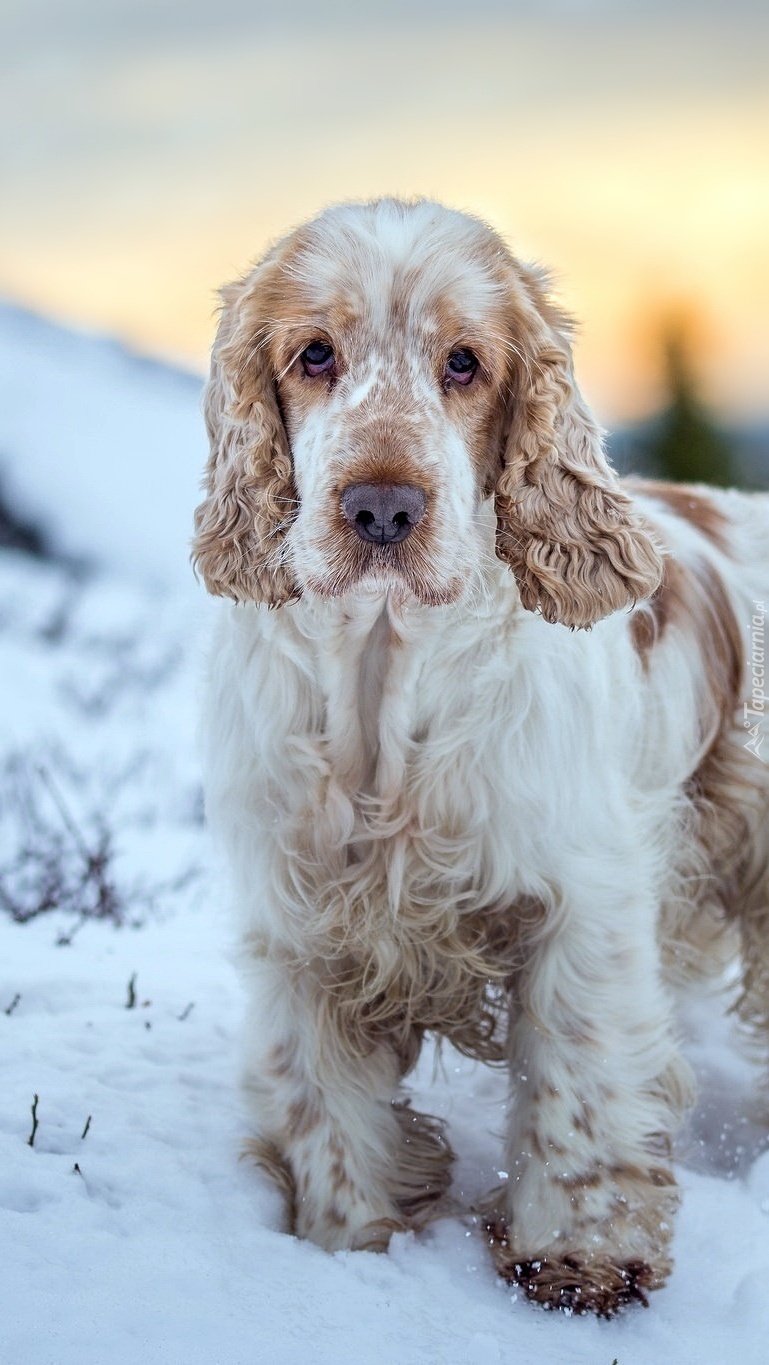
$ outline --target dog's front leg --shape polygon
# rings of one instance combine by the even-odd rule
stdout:
[[[398,1162],[404,1118],[411,1112],[394,1103],[400,1070],[395,1050],[383,1044],[373,1045],[364,1053],[346,1033],[338,1003],[310,967],[290,970],[268,958],[259,958],[249,966],[251,998],[247,1032],[246,1090],[252,1102],[258,1135],[250,1147],[258,1162],[284,1185],[292,1213],[292,1230],[329,1250],[386,1246],[393,1229],[407,1226],[396,1199]]]
[[[506,1155],[508,1179],[489,1224],[493,1254],[502,1277],[522,1285],[530,1297],[549,1306],[610,1316],[626,1302],[645,1301],[646,1291],[663,1284],[671,1266],[669,1247],[678,1193],[668,1163],[671,1137],[689,1095],[688,1071],[677,1055],[671,1036],[668,1006],[660,984],[655,941],[656,914],[653,899],[626,893],[619,902],[567,888],[554,908],[552,932],[534,948],[515,1003],[509,1041],[514,1099]]]

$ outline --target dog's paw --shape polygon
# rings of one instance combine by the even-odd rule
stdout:
[[[517,1257],[511,1247],[504,1224],[494,1223],[487,1226],[492,1255],[499,1275],[507,1282],[521,1287],[528,1298],[548,1309],[579,1315],[592,1313],[601,1318],[611,1318],[630,1305],[648,1306],[648,1293],[664,1284],[666,1272],[661,1273],[643,1260],[614,1260],[604,1254],[595,1258],[579,1252],[572,1254],[544,1254],[540,1257]]]

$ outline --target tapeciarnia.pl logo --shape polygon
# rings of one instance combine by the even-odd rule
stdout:
[[[751,650],[748,662],[751,676],[751,693],[750,700],[743,703],[744,714],[743,723],[750,735],[743,746],[765,762],[767,757],[761,753],[761,746],[766,736],[762,729],[762,722],[766,713],[765,676],[765,609],[763,601],[753,601],[754,613],[751,618]]]

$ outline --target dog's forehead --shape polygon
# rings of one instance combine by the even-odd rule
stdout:
[[[461,319],[480,324],[502,306],[511,259],[494,233],[476,220],[431,204],[411,205],[382,201],[368,206],[346,206],[328,211],[295,235],[284,267],[289,278],[300,284],[305,301],[316,312],[338,312],[341,300],[350,318],[375,330],[416,326],[424,332]]]

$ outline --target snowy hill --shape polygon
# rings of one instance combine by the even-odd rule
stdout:
[[[245,1130],[236,1087],[240,992],[228,960],[229,928],[202,827],[195,747],[196,685],[209,606],[194,588],[186,548],[204,446],[197,381],[11,310],[0,311],[0,482],[5,496],[48,535],[62,557],[45,561],[11,549],[0,552],[0,693],[4,723],[0,765],[0,1356],[1,1365],[309,1365],[503,1365],[653,1365],[674,1360],[677,1365],[766,1365],[769,1353],[769,1153],[749,1111],[757,1077],[717,1018],[721,1001],[692,1008],[690,1052],[702,1080],[702,1099],[680,1148],[679,1172],[684,1194],[672,1281],[651,1303],[608,1324],[534,1309],[494,1277],[471,1205],[498,1177],[504,1078],[445,1049],[439,1064],[427,1049],[414,1080],[417,1106],[445,1116],[458,1157],[454,1192],[461,1209],[419,1237],[396,1236],[389,1254],[323,1252],[282,1234],[280,1201],[272,1188],[237,1156]],[[88,574],[73,571],[66,557],[95,566]]]
[[[199,413],[201,378],[133,355],[114,342],[69,331],[25,311],[0,306],[0,491],[26,518],[40,525],[57,549],[73,557],[111,566],[138,582],[191,583],[187,549],[205,451],[205,435]]]

